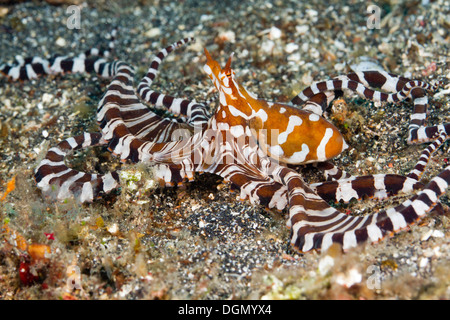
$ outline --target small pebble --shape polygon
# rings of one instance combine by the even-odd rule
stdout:
[[[419,267],[423,269],[424,268],[428,265],[429,261],[429,259],[424,257],[422,257],[419,261]]]
[[[59,37],[55,42],[56,45],[60,47],[65,47],[67,44],[65,39],[61,37]]]
[[[281,38],[282,33],[281,30],[276,27],[271,27],[268,35],[269,37],[269,39],[274,40]]]
[[[300,35],[306,34],[309,30],[309,26],[307,25],[299,25],[295,27],[297,33]]]
[[[145,36],[149,38],[153,38],[157,37],[161,35],[161,29],[156,27],[151,29],[146,32],[145,31]]]
[[[289,54],[294,52],[295,51],[299,49],[299,45],[295,43],[288,43],[285,47],[285,52]]]

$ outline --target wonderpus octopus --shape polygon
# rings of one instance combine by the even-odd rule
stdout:
[[[103,77],[113,78],[98,106],[97,117],[101,132],[84,134],[66,139],[50,149],[35,170],[36,185],[46,194],[55,195],[60,200],[73,196],[83,202],[89,202],[121,186],[117,171],[102,175],[85,173],[69,168],[64,161],[67,155],[75,150],[96,146],[105,146],[122,160],[155,166],[155,176],[167,186],[182,184],[186,180],[192,181],[195,173],[207,172],[219,175],[235,189],[240,189],[240,199],[248,198],[251,203],[288,211],[287,225],[291,231],[291,244],[298,251],[305,252],[314,249],[326,250],[334,243],[339,243],[345,250],[366,241],[377,242],[385,236],[406,228],[434,209],[440,209],[439,197],[445,192],[450,181],[450,165],[425,185],[419,181],[432,154],[448,139],[450,123],[425,127],[428,100],[426,91],[433,91],[437,88],[421,81],[414,81],[382,71],[357,72],[324,81],[314,83],[292,99],[291,104],[269,102],[258,98],[239,84],[232,68],[232,55],[223,68],[211,56],[205,48],[206,62],[204,69],[218,92],[219,105],[211,116],[206,105],[156,92],[150,89],[161,62],[172,50],[193,39],[186,38],[160,51],[154,58],[146,75],[135,89],[133,85],[134,72],[132,67],[123,61],[108,62],[105,57],[109,51],[90,50],[76,57],[57,56],[48,60],[37,57],[19,60],[14,64],[0,65],[0,70],[13,80],[34,78],[42,74],[53,74],[65,72],[94,72]],[[322,116],[332,100],[347,91],[354,92],[371,101],[396,103],[410,97],[414,105],[409,127],[408,143],[430,143],[423,151],[415,167],[407,176],[392,174],[380,174],[364,176],[352,176],[328,162],[348,147],[337,128]],[[330,206],[330,202],[347,202],[365,197],[383,198],[401,193],[408,193],[417,190],[411,198],[394,207],[364,216],[347,215]],[[326,182],[306,184],[295,165],[313,163],[324,172]],[[145,104],[148,103],[180,117],[176,118],[160,117]]]

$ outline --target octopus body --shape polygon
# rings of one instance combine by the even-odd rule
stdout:
[[[54,194],[61,200],[74,196],[81,202],[89,202],[119,187],[120,181],[117,171],[101,175],[80,172],[68,167],[64,160],[69,153],[78,149],[104,145],[123,161],[153,165],[158,179],[168,186],[181,184],[194,178],[194,173],[208,172],[219,175],[235,189],[240,189],[240,199],[249,199],[251,203],[288,211],[287,225],[291,230],[291,244],[298,251],[305,252],[314,249],[325,250],[337,242],[346,250],[366,241],[377,242],[385,236],[406,228],[429,212],[440,208],[439,197],[447,190],[450,179],[450,165],[425,185],[419,181],[432,155],[449,136],[450,123],[425,127],[427,107],[427,92],[437,88],[421,81],[411,80],[381,71],[358,72],[313,84],[294,97],[290,104],[275,103],[259,99],[240,85],[232,68],[232,55],[222,69],[205,48],[206,62],[204,69],[218,92],[219,105],[211,116],[203,104],[159,93],[151,89],[160,64],[170,52],[192,39],[186,38],[160,51],[155,57],[146,75],[135,89],[133,67],[122,61],[107,62],[102,56],[94,56],[91,52],[74,58],[58,57],[50,61],[36,58],[25,60],[14,65],[0,65],[0,70],[12,79],[30,79],[40,74],[64,72],[95,72],[112,80],[98,106],[97,115],[100,132],[84,134],[66,139],[48,150],[46,157],[37,166],[35,176],[38,187],[46,194]],[[342,135],[335,126],[323,117],[323,113],[333,99],[346,91],[352,91],[369,100],[384,102],[397,102],[411,97],[414,107],[410,122],[408,143],[430,143],[423,151],[414,169],[408,175],[382,174],[355,177],[336,167],[329,160],[337,156],[348,147]],[[408,193],[418,190],[411,198],[392,208],[363,216],[350,216],[328,205],[330,201],[344,202],[365,197],[383,198],[401,193]],[[293,165],[314,163],[323,171],[327,181],[308,185]],[[147,107],[148,103],[182,117],[178,119],[161,117]]]

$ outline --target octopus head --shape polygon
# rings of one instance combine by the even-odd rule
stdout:
[[[204,67],[204,70],[208,75],[210,77],[219,93],[225,94],[226,96],[233,97],[235,96],[235,92],[237,92],[239,87],[235,79],[235,72],[231,69],[231,65],[233,53],[229,58],[224,68],[221,68],[218,62],[214,60],[205,48],[205,53],[207,61]]]

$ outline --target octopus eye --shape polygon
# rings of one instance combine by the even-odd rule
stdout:
[[[226,76],[229,78],[230,78],[232,74],[233,73],[229,72],[225,74],[227,75]]]

